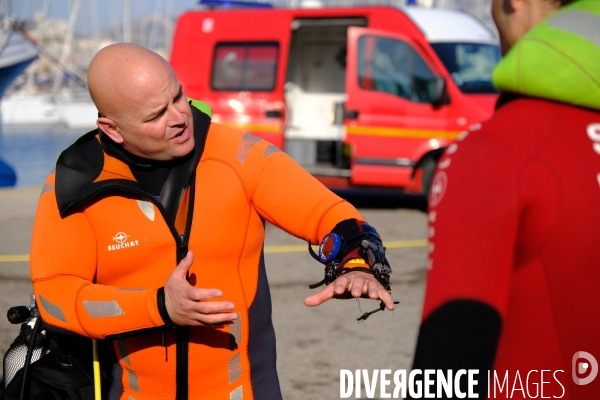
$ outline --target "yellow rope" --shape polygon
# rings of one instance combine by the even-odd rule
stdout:
[[[95,400],[101,400],[101,384],[100,367],[98,355],[97,342],[96,340],[93,340],[93,366],[94,380],[95,396]]]

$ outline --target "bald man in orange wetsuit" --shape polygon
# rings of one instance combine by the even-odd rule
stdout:
[[[355,208],[329,191],[276,147],[253,136],[211,122],[211,110],[205,103],[187,100],[173,71],[166,61],[144,48],[119,43],[103,49],[94,57],[88,72],[89,91],[101,115],[96,122],[99,128],[81,137],[59,157],[55,171],[47,179],[38,205],[31,250],[31,275],[40,312],[46,324],[92,338],[109,339],[118,361],[112,368],[113,380],[109,395],[110,399],[281,399],[276,367],[270,296],[264,266],[263,249],[265,220],[304,240],[317,243],[343,221],[351,221],[360,231],[363,218]],[[340,276],[320,292],[304,300],[309,307],[341,295],[382,299],[390,311],[394,307],[390,293],[370,274],[352,270]]]

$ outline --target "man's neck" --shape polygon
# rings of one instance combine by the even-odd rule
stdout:
[[[100,132],[101,141],[103,149],[110,155],[126,163],[130,168],[135,169],[171,168],[182,164],[189,160],[189,159],[193,154],[193,150],[187,155],[173,160],[163,161],[149,159],[138,156],[126,150],[121,144],[117,144],[104,133]]]
[[[163,186],[172,168],[183,164],[189,160],[193,155],[193,150],[186,156],[174,160],[162,161],[152,160],[137,156],[128,151],[121,145],[114,142],[105,134],[102,131],[100,134],[102,147],[106,153],[120,160],[129,166],[138,184],[156,198],[160,195]]]

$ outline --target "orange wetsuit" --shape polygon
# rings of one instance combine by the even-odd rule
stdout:
[[[170,174],[158,201],[137,183],[128,165],[104,151],[97,130],[86,134],[60,156],[56,170],[46,181],[38,206],[31,249],[31,273],[41,315],[47,324],[90,337],[111,340],[119,363],[114,365],[110,398],[130,399],[281,399],[276,369],[275,338],[271,318],[271,304],[263,257],[265,220],[302,239],[317,243],[340,221],[350,218],[362,219],[356,209],[329,191],[276,147],[253,136],[210,122],[210,116],[193,107],[196,147],[194,157]],[[161,316],[159,290],[188,249],[195,251],[196,259],[190,270],[190,282],[197,287],[222,289],[224,301],[233,301],[240,316],[231,328],[170,327]],[[186,189],[178,192],[178,185]]]

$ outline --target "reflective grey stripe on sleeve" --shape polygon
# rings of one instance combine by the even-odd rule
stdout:
[[[229,360],[228,364],[229,378],[229,382],[230,384],[240,377],[241,375],[241,371],[240,354],[239,352]]]
[[[237,317],[230,329],[230,334],[233,337],[235,346],[231,346],[231,350],[233,350],[238,346],[240,345],[242,338],[241,316],[238,312]]]
[[[133,371],[127,369],[128,373],[128,384],[130,388],[136,392],[140,393],[138,378],[137,374]]]
[[[130,395],[128,399],[129,400],[137,400],[135,398]]]
[[[143,288],[119,288],[115,290],[117,291],[132,292],[144,292],[147,290]]]
[[[39,296],[40,302],[42,306],[46,311],[47,313],[61,321],[65,323],[67,323],[67,321],[60,307],[52,303],[47,300],[40,294]]]
[[[240,386],[234,390],[230,393],[230,400],[243,400],[243,393],[242,386]]]
[[[273,145],[269,145],[269,146],[265,148],[263,156],[266,158],[267,157],[270,155],[281,151],[277,146]]]
[[[598,46],[600,46],[600,16],[580,10],[568,10],[566,11],[560,12],[548,20],[547,24],[552,27],[568,31],[583,37]]]
[[[125,314],[116,301],[83,301],[84,306],[90,317],[95,318],[111,317]]]
[[[44,185],[42,189],[42,193],[41,191],[40,197],[44,194],[48,192],[53,191],[55,190],[55,186],[50,184],[44,184]]]
[[[123,340],[119,339],[118,341],[117,339],[117,346],[121,357],[127,364],[131,365],[130,358],[129,360],[127,348],[125,343]]]
[[[261,140],[261,139],[255,136],[245,133],[239,143],[236,155],[236,157],[241,164],[243,165],[250,151],[255,144]]]

